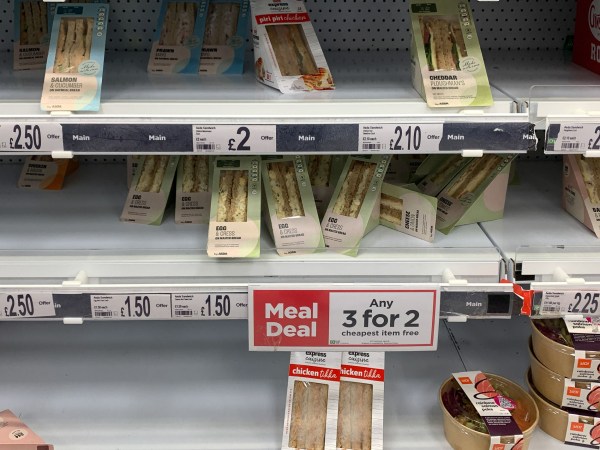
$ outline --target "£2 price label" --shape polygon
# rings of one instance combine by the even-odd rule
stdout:
[[[194,152],[209,153],[223,153],[240,155],[262,153],[276,153],[276,125],[194,125],[193,130]]]
[[[40,318],[41,317],[55,317],[56,313],[52,293],[33,292],[15,291],[13,292],[6,292],[0,293],[1,304],[0,305],[0,319]]]

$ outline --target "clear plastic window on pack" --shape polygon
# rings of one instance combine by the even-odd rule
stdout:
[[[224,170],[220,172],[219,187],[219,193],[217,217],[217,222],[247,222],[248,192],[248,170]]]
[[[224,46],[229,44],[230,38],[236,35],[237,31],[238,20],[240,12],[240,3],[213,3],[211,2],[208,9],[205,32],[203,42],[203,46]]]
[[[364,383],[344,381],[341,381],[338,414],[337,439],[337,447],[348,450],[371,450],[373,406],[373,385]]]
[[[168,5],[161,32],[159,41],[159,45],[170,46],[178,46],[188,44],[193,37],[196,21],[198,11],[197,4],[193,2],[173,2]]]
[[[24,1],[20,3],[20,18],[19,41],[20,45],[37,45],[41,44],[48,39],[49,34],[48,25],[48,4],[40,0],[34,0],[32,1]]]
[[[428,15],[419,17],[421,26],[429,70],[457,71],[461,70],[460,65],[460,60],[468,56],[463,34],[461,28],[460,21],[458,16],[436,16]]]
[[[79,17],[75,18],[62,18],[60,21],[60,29],[57,42],[53,72],[56,73],[78,73],[79,65],[83,62],[89,60],[92,48],[92,44],[94,33],[94,19],[89,17]]]
[[[378,164],[359,161],[353,161],[344,181],[342,188],[339,193],[332,213],[353,218],[357,218],[359,214],[364,200],[369,188]]]
[[[325,446],[326,423],[327,419],[328,393],[328,387],[326,384],[302,381],[294,381],[294,387],[291,425],[288,444],[290,448],[318,450],[323,450]]]
[[[380,218],[397,225],[401,225],[403,221],[404,203],[402,199],[396,198],[387,194],[382,193],[381,198],[380,214]]]
[[[286,24],[282,25],[268,25],[266,28],[282,76],[312,75],[319,72],[302,27],[300,24]]]
[[[169,156],[147,156],[144,161],[144,163],[140,177],[136,186],[136,191],[141,192],[149,192],[156,193],[160,191],[168,164],[169,164]]]
[[[209,188],[209,160],[208,156],[192,156],[188,155],[183,157],[183,177],[182,192],[187,193],[208,192]]]
[[[308,169],[312,187],[328,187],[330,178],[333,158],[331,155],[310,155],[308,158]]]
[[[296,175],[295,166],[290,160],[286,162],[273,162],[268,164],[269,183],[276,206],[277,219],[282,219],[294,217],[301,217],[305,215]]]
[[[503,157],[495,155],[485,155],[474,162],[473,162],[464,170],[460,176],[452,185],[448,190],[447,195],[453,198],[460,199],[475,192],[480,185],[496,170],[498,165],[502,162]]]

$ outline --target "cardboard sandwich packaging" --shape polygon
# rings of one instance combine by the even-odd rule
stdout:
[[[600,182],[598,178],[600,174],[600,160],[593,158],[585,158],[580,155],[565,155],[563,161],[563,187],[562,204],[563,208],[592,231],[600,238]]]
[[[430,107],[451,107],[488,106],[493,104],[492,95],[476,30],[476,25],[467,0],[410,0],[410,9],[412,33],[411,58],[413,85]]]
[[[267,208],[263,209],[267,217],[270,231],[279,255],[307,254],[316,252],[324,249],[324,244],[319,217],[317,211],[304,156],[264,157],[262,163],[262,177],[264,184],[263,191]]]
[[[252,28],[255,62],[255,70],[257,78],[261,83],[279,90],[283,93],[288,93],[310,91],[330,90],[335,88],[332,76],[303,0],[290,0],[286,2],[273,2],[262,0],[251,0],[252,14]]]
[[[467,158],[467,164],[460,168],[452,179],[437,196],[438,200],[436,226],[439,231],[446,234],[457,226],[499,219],[503,217],[511,163],[517,154],[486,154],[480,158]]]
[[[3,450],[54,450],[53,446],[47,443],[22,421],[10,410],[0,411],[0,448]]]
[[[74,159],[54,159],[50,156],[38,155],[26,157],[18,183],[18,187],[23,189],[44,190],[61,190],[67,176],[74,172],[79,166],[79,162]]]
[[[361,239],[379,224],[381,188],[390,159],[390,155],[352,155],[347,158],[345,166],[339,179],[325,215],[321,223],[326,246],[346,255],[357,256]]]
[[[330,201],[337,182],[344,167],[346,159],[346,155],[310,155],[306,157],[307,168],[318,213],[320,218],[324,216]]]
[[[187,155],[180,157],[179,164],[177,169],[176,186],[175,215],[175,223],[180,224],[209,224],[211,197],[211,185],[212,157],[207,155]]]

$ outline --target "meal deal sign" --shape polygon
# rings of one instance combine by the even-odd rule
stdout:
[[[250,285],[249,290],[249,333],[251,350],[270,350],[293,351],[304,349],[344,351],[360,349],[374,351],[424,351],[437,349],[440,303],[439,285],[405,286],[352,286],[320,287],[265,285]]]

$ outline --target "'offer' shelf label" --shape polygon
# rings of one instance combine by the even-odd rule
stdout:
[[[342,287],[334,289],[322,287],[249,285],[249,329],[251,350],[273,350],[292,351],[301,349],[336,350],[342,351],[356,349],[376,351],[421,351],[437,349],[440,302],[439,286],[428,285],[407,287],[371,286],[362,288]]]
[[[12,292],[0,292],[0,319],[4,320],[11,319],[44,318],[56,317],[56,312],[52,294],[47,292],[10,291]]]
[[[14,123],[0,122],[0,152],[23,153],[44,152],[63,151],[63,138],[62,125],[55,123]]]

